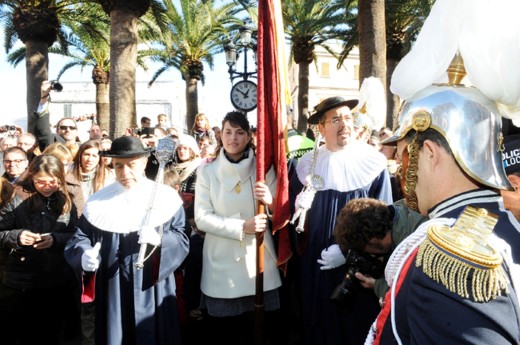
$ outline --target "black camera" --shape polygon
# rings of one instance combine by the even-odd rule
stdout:
[[[337,286],[330,299],[337,304],[344,307],[349,308],[352,304],[355,292],[362,288],[359,280],[355,277],[355,273],[359,272],[365,275],[370,276],[376,279],[380,278],[384,274],[385,263],[377,258],[367,253],[360,253],[352,249],[350,249],[346,257],[347,272],[341,284]]]
[[[53,90],[57,92],[61,92],[63,89],[63,85],[56,80],[52,80],[54,81],[50,81],[51,86],[51,90]]]
[[[12,125],[7,125],[5,127],[7,132],[8,131],[14,131],[16,130],[16,126]]]
[[[146,135],[148,137],[152,136],[153,134],[154,136],[154,128],[146,127],[148,128],[142,128],[140,134],[141,135]]]

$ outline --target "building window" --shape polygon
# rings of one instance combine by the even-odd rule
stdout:
[[[72,104],[64,104],[64,117],[72,117]]]
[[[320,77],[325,78],[330,78],[330,67],[328,62],[322,62],[321,67],[321,72]]]

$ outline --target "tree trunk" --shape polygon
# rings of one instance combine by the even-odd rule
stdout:
[[[97,123],[102,129],[106,129],[110,134],[110,119],[109,96],[109,72],[105,71],[102,66],[97,65],[93,68],[92,75],[92,79],[96,87],[96,111]]]
[[[135,127],[136,121],[136,104],[135,93],[136,83],[137,37],[138,37],[137,26],[138,17],[133,13],[124,9],[115,9],[110,12],[111,23],[110,42],[110,91],[109,95],[110,107],[110,137],[116,138],[124,134],[127,128],[131,128]]]
[[[298,121],[297,128],[300,133],[306,133],[307,127],[307,122],[309,110],[309,100],[308,96],[309,92],[309,63],[302,61],[297,65],[299,66],[298,75]]]
[[[195,121],[195,118],[198,113],[198,80],[194,78],[190,79],[186,78],[186,98],[187,120],[187,127],[188,133],[190,133]]]
[[[387,92],[387,115],[386,126],[393,130],[397,123],[397,118],[400,107],[400,100],[399,96],[395,95],[390,92],[391,77],[398,63],[398,61],[391,59],[387,59],[387,87],[386,85]]]
[[[25,55],[26,69],[26,81],[27,87],[26,94],[27,116],[27,130],[32,133],[34,133],[34,123],[33,112],[37,109],[41,95],[41,85],[43,81],[48,79],[48,43],[41,41],[35,41],[27,40],[25,43],[26,51]]]
[[[385,0],[358,0],[358,21],[359,43],[360,66],[359,71],[359,84],[361,85],[364,79],[372,76],[380,79],[383,85],[386,86],[386,43],[385,20]]]
[[[96,84],[96,104],[97,122],[102,129],[106,129],[110,134],[110,115],[109,92],[109,83],[102,83],[100,84]]]

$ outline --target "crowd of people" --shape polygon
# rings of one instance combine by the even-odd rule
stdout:
[[[314,345],[407,344],[520,344],[520,130],[503,118],[477,88],[462,86],[449,67],[446,84],[433,83],[403,99],[395,131],[366,120],[367,104],[337,96],[320,99],[307,120],[312,139],[289,126],[290,135],[304,146],[288,150],[288,176],[277,176],[272,166],[262,182],[256,179],[256,132],[242,112],[231,111],[213,128],[205,114],[196,115],[193,127],[185,132],[169,124],[166,114],[159,114],[154,127],[150,117],[141,117],[139,129],[129,129],[119,138],[109,138],[106,131],[93,122],[86,142],[77,140],[77,122],[71,118],[59,119],[54,133],[49,125],[50,82],[42,82],[40,103],[34,114],[36,127],[30,133],[18,128],[0,127],[4,135],[0,143],[3,170],[0,182],[0,344],[12,345],[81,343],[98,345],[185,344],[217,343],[243,345],[262,344]],[[277,183],[281,178],[288,178],[291,219],[286,229],[292,253],[284,271],[278,265],[279,232],[271,231]],[[262,286],[257,286],[258,244],[262,243]],[[260,315],[257,294],[262,293]],[[460,63],[456,54],[452,64]]]

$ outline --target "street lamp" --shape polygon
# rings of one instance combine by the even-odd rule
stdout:
[[[244,81],[251,77],[256,78],[256,50],[257,46],[253,40],[252,34],[252,30],[248,25],[244,25],[239,29],[240,37],[236,42],[230,41],[224,46],[224,50],[226,58],[226,62],[229,67],[228,72],[230,76],[230,80],[232,81],[236,78],[242,77]],[[255,63],[255,70],[251,72],[248,72],[248,55],[249,50],[253,51]],[[236,70],[236,65],[239,58],[241,48],[243,51],[244,59],[243,71],[240,72]]]
[[[237,78],[243,79],[235,83],[232,87],[230,95],[233,106],[238,110],[246,113],[256,108],[257,96],[257,85],[248,78],[256,78],[257,71],[256,68],[256,51],[257,47],[252,36],[252,30],[248,25],[244,25],[239,29],[240,37],[235,43],[231,41],[224,46],[224,50],[226,59],[226,63],[229,67],[228,72],[230,76],[231,84]],[[255,61],[255,67],[254,71],[248,71],[248,53],[251,49],[253,53],[253,57]],[[236,71],[237,62],[240,56],[240,50],[243,54],[243,71]]]

